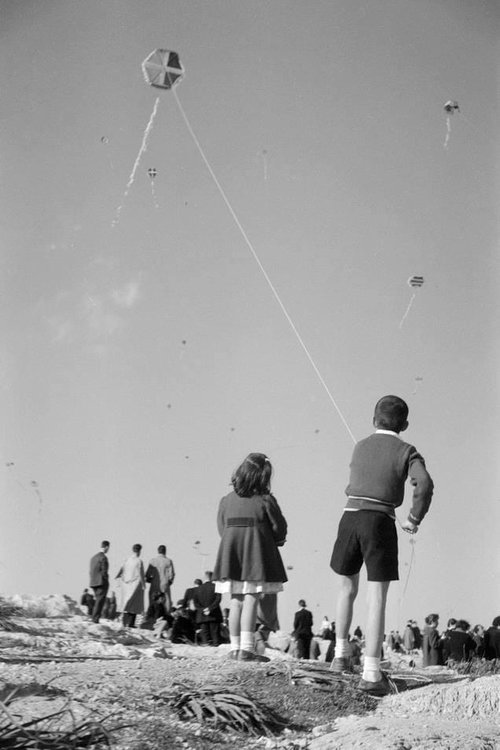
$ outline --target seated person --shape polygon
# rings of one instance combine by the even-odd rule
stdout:
[[[161,638],[164,632],[171,628],[173,623],[173,617],[167,612],[165,604],[165,595],[159,592],[154,595],[152,604],[149,606],[144,619],[140,626],[141,629],[154,630],[156,638]]]
[[[177,603],[177,607],[173,610],[172,615],[173,625],[172,623],[171,638],[172,643],[195,643],[195,625],[189,608],[185,606],[183,600],[179,600]]]

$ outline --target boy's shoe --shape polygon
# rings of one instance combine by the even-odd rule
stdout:
[[[269,662],[270,660],[269,658],[250,651],[240,650],[239,653],[239,657],[238,657],[240,661],[248,661],[265,662]]]
[[[382,674],[381,679],[375,682],[372,682],[361,679],[357,687],[364,692],[375,697],[382,697],[394,692],[386,675],[383,671]]]
[[[238,660],[239,656],[239,650],[231,650],[228,655],[228,658],[232,660]]]
[[[349,673],[353,673],[353,666],[352,668],[350,657],[335,657],[330,664],[330,670],[337,674]]]

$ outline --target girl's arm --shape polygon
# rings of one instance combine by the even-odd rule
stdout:
[[[217,524],[219,535],[222,536],[225,526],[225,516],[224,499],[222,499],[219,504],[217,519]]]
[[[266,513],[270,523],[274,539],[278,546],[282,546],[285,544],[287,532],[287,523],[282,513],[276,498],[272,495],[265,496]]]

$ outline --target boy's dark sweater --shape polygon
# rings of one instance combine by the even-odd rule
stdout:
[[[404,486],[408,476],[414,488],[412,506],[408,519],[412,523],[416,525],[420,524],[427,512],[431,501],[433,490],[433,482],[425,467],[425,461],[415,447],[401,440],[396,433],[378,431],[357,443],[354,450],[350,466],[350,479],[346,491],[348,498],[346,509],[355,510],[375,510],[384,512],[395,518],[395,508],[402,504],[404,497]]]

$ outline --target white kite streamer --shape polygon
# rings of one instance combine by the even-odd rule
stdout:
[[[131,187],[134,182],[136,173],[139,166],[142,155],[147,150],[148,139],[151,132],[158,107],[160,101],[160,97],[157,97],[154,104],[153,110],[145,130],[140,148],[127,183],[121,204],[117,208],[115,216],[112,223],[112,228],[116,227],[119,221],[122,209]]]

